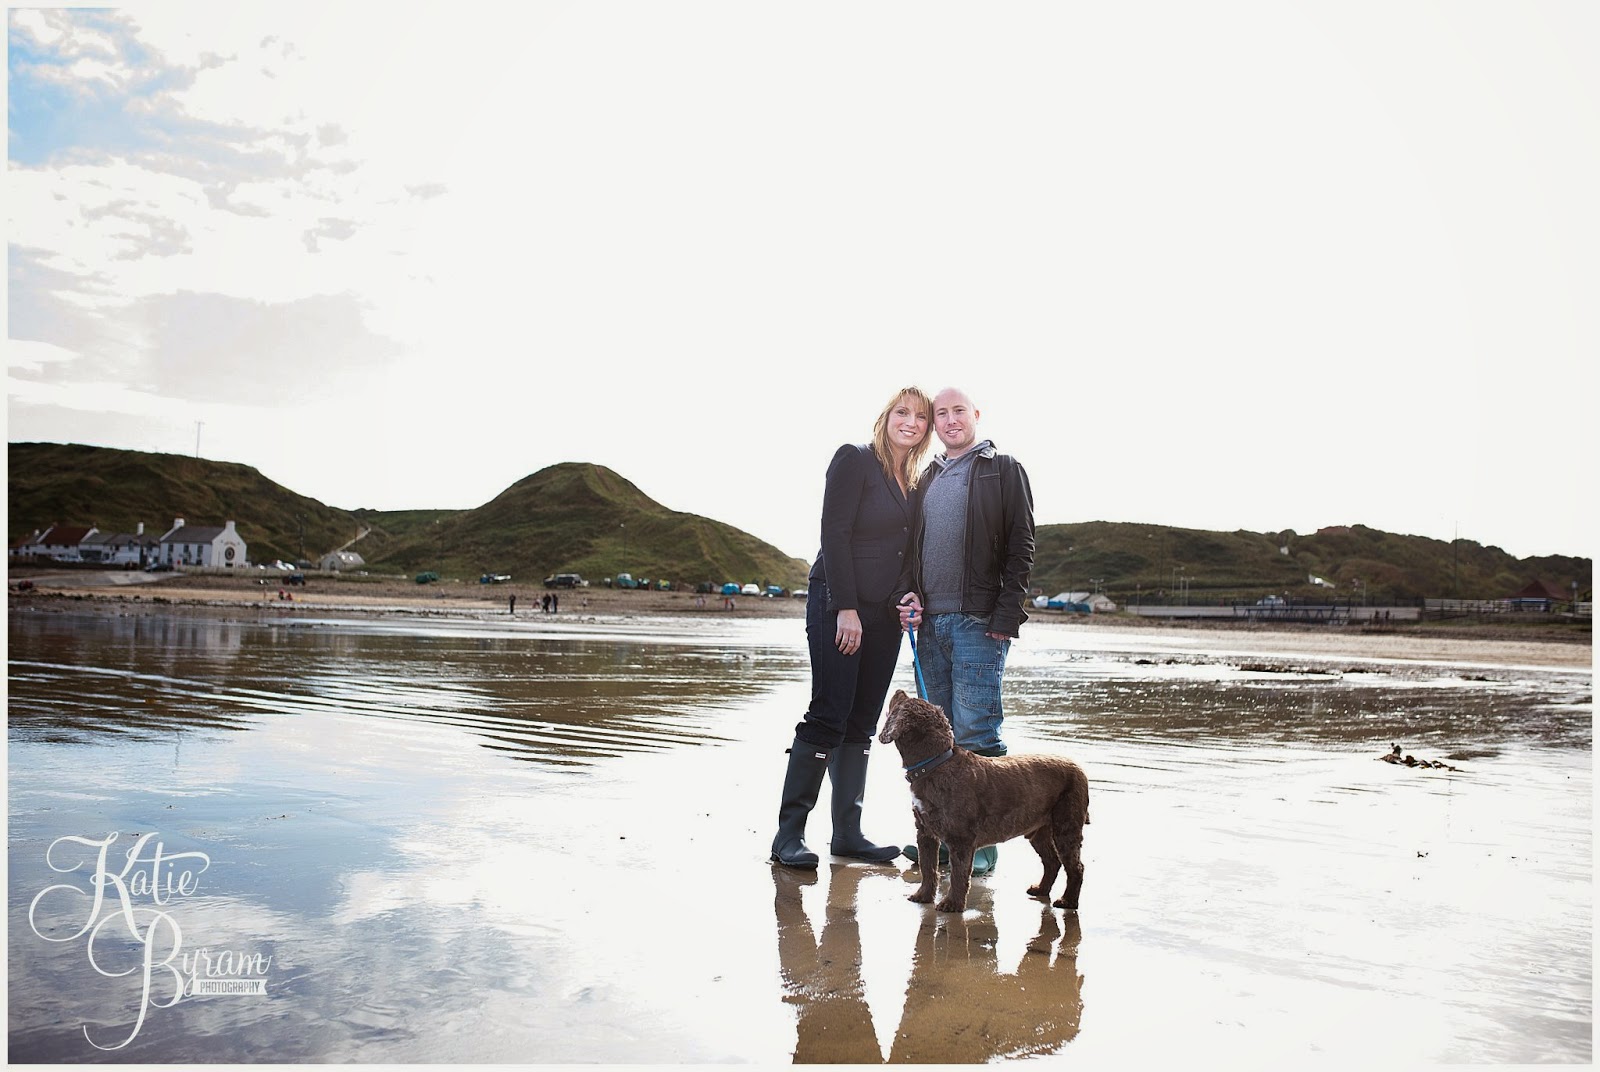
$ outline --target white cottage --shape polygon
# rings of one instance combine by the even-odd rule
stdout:
[[[83,541],[80,547],[83,560],[125,567],[140,567],[157,561],[159,553],[159,541],[156,537],[145,534],[144,524],[140,522],[135,533],[99,533]]]
[[[52,559],[65,562],[75,562],[82,561],[80,545],[86,540],[95,536],[98,531],[94,526],[68,526],[53,524],[47,529],[16,549],[19,556]]]
[[[192,567],[225,569],[242,568],[247,565],[246,545],[235,529],[235,522],[229,519],[222,527],[208,526],[188,526],[183,518],[176,518],[173,527],[160,538],[159,562],[176,567]]]

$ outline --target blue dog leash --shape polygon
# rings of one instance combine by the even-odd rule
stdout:
[[[905,769],[905,775],[908,782],[914,782],[919,778],[927,774],[953,757],[953,748]],[[910,639],[915,674],[920,698],[925,700],[927,695],[916,644],[916,629],[907,629]]]
[[[914,626],[907,630],[910,640],[919,699],[927,699],[927,693],[920,664],[920,659],[917,652],[916,630]]]

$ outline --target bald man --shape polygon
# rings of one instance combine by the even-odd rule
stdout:
[[[946,452],[936,457],[922,482],[923,492],[899,602],[902,628],[917,628],[918,655],[927,699],[945,710],[951,721],[957,744],[981,756],[1006,755],[1002,737],[1001,681],[1009,646],[1027,617],[1025,608],[1034,550],[1032,493],[1023,466],[978,435],[980,411],[965,390],[946,387],[933,398],[933,426]],[[998,852],[991,846],[978,849],[972,873],[986,874],[993,869]],[[902,850],[915,860],[915,846]]]

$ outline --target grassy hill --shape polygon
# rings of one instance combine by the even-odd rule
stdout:
[[[52,524],[94,525],[104,532],[134,532],[141,521],[147,534],[161,536],[178,516],[191,525],[218,525],[234,519],[253,563],[318,557],[352,540],[362,525],[352,514],[287,490],[250,466],[182,456],[53,443],[12,443],[8,445],[8,532],[10,544]]]
[[[48,443],[11,443],[8,449],[8,524],[11,543],[53,523],[95,525],[103,531],[133,531],[139,521],[158,536],[179,516],[195,526],[235,520],[252,562],[317,558],[350,542],[363,528],[371,531],[352,546],[375,571],[413,572],[426,569],[448,577],[474,578],[485,571],[506,572],[526,582],[558,572],[578,572],[595,580],[619,572],[686,582],[738,580],[794,586],[803,584],[807,564],[744,532],[713,520],[665,508],[609,468],[567,462],[533,473],[476,510],[346,511],[294,493],[248,466],[182,456]]]
[[[407,571],[428,569],[459,576],[505,571],[520,580],[535,580],[556,572],[576,572],[594,581],[618,573],[690,583],[735,581],[799,586],[809,565],[740,530],[697,515],[673,511],[649,498],[629,481],[608,468],[585,463],[561,463],[527,476],[478,509],[451,514],[357,512],[397,537],[380,562]]]
[[[1426,598],[1504,599],[1537,578],[1567,593],[1575,580],[1581,597],[1592,591],[1592,562],[1587,558],[1556,556],[1517,559],[1499,548],[1461,539],[1453,542],[1389,533],[1359,525],[1324,529],[1313,534],[1220,532],[1099,521],[1038,527],[1033,584],[1049,593],[1101,589],[1119,603],[1163,601],[1186,588],[1190,604],[1277,594],[1293,599],[1382,602]],[[1332,589],[1310,583],[1313,575],[1333,584]]]
[[[13,542],[52,523],[95,524],[105,531],[132,531],[139,520],[159,535],[180,515],[193,525],[235,520],[253,561],[321,557],[369,527],[370,533],[354,545],[374,571],[413,573],[424,569],[469,580],[492,570],[532,583],[555,572],[577,572],[594,581],[619,572],[683,582],[803,584],[807,564],[740,530],[704,517],[670,510],[606,467],[567,462],[533,473],[475,510],[346,511],[291,492],[247,466],[179,456],[45,443],[9,444],[9,534]],[[1325,529],[1314,534],[1221,532],[1097,521],[1039,526],[1033,584],[1047,593],[1101,589],[1121,604],[1167,600],[1186,588],[1191,604],[1276,594],[1294,598],[1383,602],[1427,597],[1504,598],[1537,578],[1566,593],[1576,581],[1580,597],[1592,592],[1591,560],[1558,555],[1523,560],[1470,540],[1442,541],[1355,526]],[[1334,584],[1332,590],[1309,583],[1312,575]]]

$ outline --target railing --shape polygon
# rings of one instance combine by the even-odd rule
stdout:
[[[1455,618],[1509,615],[1534,616],[1562,616],[1592,619],[1592,602],[1549,599],[1507,599],[1485,600],[1457,599],[1426,599],[1424,603],[1425,617],[1440,620]]]

